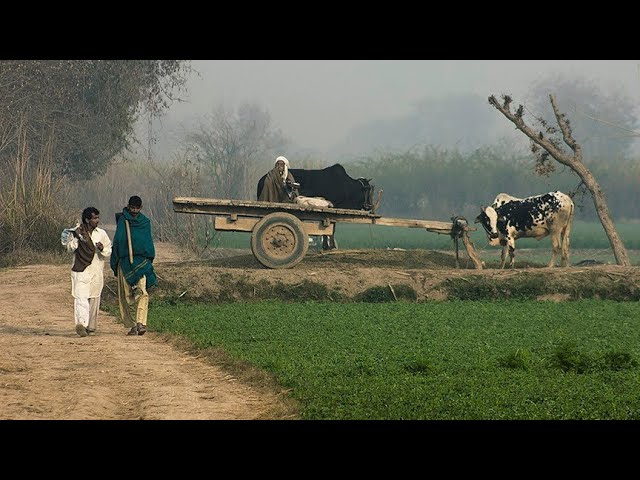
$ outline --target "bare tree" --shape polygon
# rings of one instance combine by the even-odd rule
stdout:
[[[560,113],[555,95],[551,94],[549,98],[560,132],[556,127],[549,125],[542,119],[538,119],[545,128],[547,136],[541,131],[536,131],[523,121],[524,107],[520,104],[515,112],[511,111],[512,98],[507,95],[502,95],[503,103],[499,103],[495,96],[491,95],[488,99],[489,103],[499,111],[532,141],[531,150],[536,155],[537,171],[542,174],[553,172],[554,166],[549,161],[550,156],[559,163],[568,167],[579,176],[583,185],[587,188],[592,197],[597,214],[609,239],[617,264],[624,266],[630,266],[630,262],[625,248],[616,230],[606,202],[604,193],[592,173],[584,164],[582,160],[582,148],[573,138],[569,120],[564,114]],[[564,150],[560,139],[552,136],[561,132],[563,142],[572,149],[573,155]]]
[[[276,149],[283,149],[287,142],[281,132],[272,128],[270,113],[253,104],[243,104],[236,110],[226,110],[220,105],[204,121],[200,120],[196,130],[188,132],[185,137],[186,151],[205,168],[205,172],[213,181],[212,189],[218,198],[249,199],[254,197],[257,181],[264,172],[261,168],[263,163],[272,168]]]

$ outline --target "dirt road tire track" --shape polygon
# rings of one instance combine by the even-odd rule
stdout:
[[[100,311],[97,335],[82,338],[75,334],[69,270],[67,265],[37,265],[0,270],[0,277],[0,419],[86,419],[189,419],[198,420],[269,419],[279,396],[259,392],[235,379],[221,369],[176,348],[169,342],[153,332],[138,337],[126,335],[127,329],[114,318]]]

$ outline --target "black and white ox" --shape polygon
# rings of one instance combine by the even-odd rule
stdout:
[[[500,268],[504,268],[508,251],[510,258],[510,268],[514,267],[515,247],[515,242],[518,238],[529,237],[539,240],[550,235],[552,246],[552,256],[548,266],[556,266],[556,255],[561,254],[561,266],[567,266],[569,258],[570,236],[570,231],[574,213],[574,204],[569,196],[558,191],[520,199],[504,193],[497,195],[491,207],[482,207],[481,212],[476,219],[476,223],[481,223],[487,234],[490,246],[503,245]]]
[[[373,207],[373,197],[374,185],[370,184],[371,179],[359,178],[355,179],[349,176],[342,164],[336,164],[322,169],[289,169],[298,185],[298,193],[304,197],[320,197],[324,200],[331,203],[333,207],[338,208],[371,211]],[[322,246],[324,250],[336,248],[334,236],[323,236]],[[259,198],[265,181],[266,175],[259,179],[257,187],[257,198]]]

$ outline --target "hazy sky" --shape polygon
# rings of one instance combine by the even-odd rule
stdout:
[[[528,90],[535,81],[556,73],[590,79],[604,90],[621,89],[624,94],[640,101],[640,60],[635,60],[194,60],[191,65],[202,75],[193,77],[188,84],[190,98],[187,103],[173,105],[168,116],[172,121],[181,121],[195,114],[206,114],[219,104],[234,108],[245,102],[256,103],[269,111],[274,125],[301,146],[323,151],[342,139],[351,129],[369,121],[407,114],[416,101],[455,94],[472,93],[487,97],[492,94],[510,93],[517,103],[526,103]]]

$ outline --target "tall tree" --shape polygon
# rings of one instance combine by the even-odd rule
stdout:
[[[549,158],[550,156],[559,163],[568,167],[579,176],[582,182],[591,194],[597,214],[609,239],[615,257],[618,265],[630,266],[630,262],[625,248],[618,234],[608,208],[603,191],[591,172],[583,163],[583,154],[581,145],[574,139],[569,119],[559,109],[555,95],[551,94],[549,98],[559,130],[542,119],[537,119],[545,127],[545,132],[535,130],[524,122],[524,107],[520,104],[514,113],[511,109],[512,98],[507,95],[502,95],[503,103],[498,102],[494,95],[489,96],[488,101],[530,139],[532,151],[536,157],[538,171],[543,174],[553,171],[554,167]],[[573,154],[567,152],[563,149],[562,140],[570,148]]]
[[[280,130],[272,128],[270,113],[255,104],[244,103],[235,110],[228,110],[221,106],[216,107],[211,114],[199,119],[197,126],[194,130],[187,132],[185,139],[186,150],[199,163],[204,167],[206,172],[213,180],[213,194],[220,198],[243,199],[255,199],[257,181],[264,172],[262,168],[272,168],[277,148],[281,153],[287,142]]]
[[[27,142],[32,151],[40,151],[41,146],[52,142],[56,173],[77,177],[88,176],[107,167],[116,154],[127,148],[135,140],[134,125],[140,114],[161,115],[184,89],[187,75],[191,70],[189,62],[178,60],[0,60],[0,122],[5,124],[12,119],[23,118],[28,126]],[[0,143],[0,159],[15,156],[18,142],[11,141]]]

